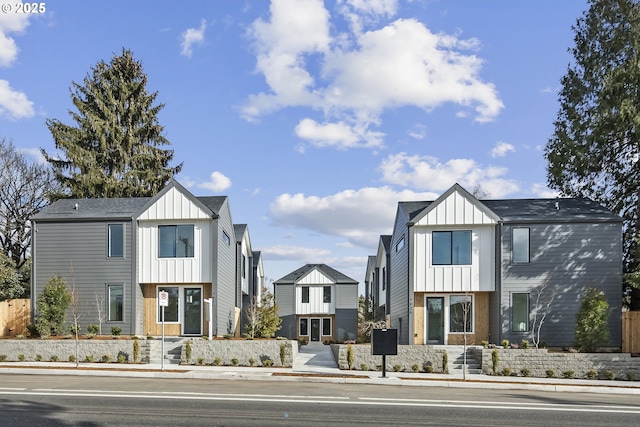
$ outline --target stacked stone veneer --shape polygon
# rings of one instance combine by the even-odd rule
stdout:
[[[253,366],[262,366],[264,361],[270,359],[275,367],[291,367],[298,352],[298,342],[289,340],[212,340],[195,339],[190,340],[191,348],[191,357],[187,361],[186,350],[186,342],[182,345],[181,358],[181,364],[199,364],[212,365],[217,358],[219,365],[233,365],[232,359],[237,359],[239,366],[251,366],[250,359],[254,360]],[[281,345],[284,346],[285,352],[284,365],[281,360]]]
[[[41,361],[50,361],[53,355],[60,361],[69,361],[70,356],[76,356],[76,343],[74,339],[62,340],[0,340],[0,355],[5,357],[5,361],[20,361],[21,355],[24,357],[24,361],[36,361],[39,355]],[[92,357],[94,362],[100,362],[105,355],[113,362],[117,362],[120,355],[124,355],[128,362],[133,362],[134,340],[79,340],[78,345],[78,358],[80,362],[85,361],[88,356]],[[149,343],[143,340],[138,340],[140,351],[138,363],[149,363]]]
[[[630,377],[640,381],[640,357],[632,357],[627,353],[562,353],[550,352],[545,349],[496,349],[499,359],[496,371],[496,375],[501,375],[505,368],[509,368],[512,375],[521,375],[521,369],[529,369],[531,377],[547,377],[546,370],[554,370],[554,377],[563,377],[563,372],[574,371],[574,378],[586,378],[589,371],[596,371],[599,379],[607,379],[607,371],[613,372],[616,379],[626,379]],[[494,349],[474,349],[476,361],[481,362],[482,372],[488,375],[493,375],[492,353]]]
[[[429,346],[407,345],[397,345],[398,355],[392,356],[386,356],[386,370],[390,371],[394,370],[394,365],[400,365],[402,371],[412,371],[412,366],[417,364],[420,372],[424,372],[424,367],[427,363],[431,365],[434,373],[443,373],[443,356],[446,351],[441,348],[436,348]],[[371,354],[371,346],[368,344],[351,345],[354,356],[354,362],[351,368],[357,370],[362,370],[364,364],[370,370],[374,370],[381,369],[382,361],[382,356],[375,356]],[[346,370],[350,369],[348,362],[348,345],[342,344],[332,344],[331,347],[337,362],[340,369]]]

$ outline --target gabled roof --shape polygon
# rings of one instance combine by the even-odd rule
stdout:
[[[245,233],[247,229],[247,224],[233,224],[236,241],[237,242],[242,242]]]
[[[262,260],[261,257],[261,251],[252,251],[252,263],[254,267],[259,265]]]
[[[407,201],[398,203],[399,209],[403,211],[408,220],[410,221],[432,203],[432,201]]]
[[[205,196],[201,197],[196,197],[200,202],[218,216],[223,205],[228,198],[227,196]]]
[[[380,240],[386,252],[389,253],[391,245],[392,235],[381,235],[380,238]]]
[[[274,284],[294,284],[313,270],[316,269],[334,281],[338,284],[358,284],[359,282],[324,264],[306,264],[306,265],[294,271],[275,281]]]
[[[93,219],[132,219],[135,215],[151,198],[149,197],[138,197],[134,198],[66,199],[58,200],[46,207],[39,213],[35,215],[32,219],[38,221],[56,220],[73,221]]]

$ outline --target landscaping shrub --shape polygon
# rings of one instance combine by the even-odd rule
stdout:
[[[547,369],[545,372],[547,377],[549,378],[553,378],[555,375],[555,373],[553,369]]]
[[[105,354],[103,355],[102,356],[101,361],[104,363],[108,363],[110,362],[112,358],[111,355]]]
[[[361,363],[361,367],[360,365],[362,371],[367,371],[369,370],[369,366],[368,365],[363,363],[362,365]]]
[[[350,370],[354,368],[353,367],[355,362],[355,357],[352,345],[348,343],[347,348],[347,359],[348,367]]]
[[[189,364],[191,359],[192,351],[192,349],[191,340],[187,340],[187,341],[185,344],[185,353],[186,363]]]
[[[25,355],[23,354],[19,354],[18,356],[18,360],[22,362],[23,361],[25,361]]]
[[[33,360],[38,361],[36,362],[42,361],[42,356],[40,354],[36,354],[35,359]]]
[[[250,358],[249,361],[250,366],[254,366],[256,361],[255,360],[254,358]]]
[[[219,357],[215,357],[213,361],[214,366],[218,366],[222,363],[222,359]]]
[[[520,371],[521,376],[526,377],[530,377],[531,375],[531,370],[528,368],[522,368]]]
[[[123,330],[119,327],[111,327],[111,335],[114,337],[119,337],[122,331]]]
[[[7,359],[7,355],[5,354],[1,354],[0,357],[0,362],[5,362]]]
[[[510,376],[512,371],[511,368],[507,367],[504,367],[502,372],[503,376]]]
[[[593,370],[589,370],[586,374],[586,377],[589,379],[595,379],[599,376],[598,375],[597,371]]]
[[[50,361],[52,362],[56,362],[60,359],[59,358],[57,355],[53,355],[50,357]]]
[[[506,349],[510,347],[509,346],[510,343],[508,339],[503,339],[501,342],[502,347]]]
[[[232,365],[234,366],[238,366],[239,362],[240,361],[236,358],[232,358],[231,361]]]
[[[568,370],[563,372],[563,377],[567,379],[570,379],[574,378],[575,372],[572,370]]]
[[[68,289],[65,279],[59,276],[54,276],[49,278],[42,292],[38,297],[36,305],[38,314],[35,323],[35,328],[38,335],[45,338],[54,335],[63,335],[65,331],[64,323],[66,318],[66,313],[71,301],[71,295]]]
[[[286,352],[286,345],[285,343],[281,343],[279,347],[279,355],[281,363],[281,366],[285,366]]]
[[[493,349],[491,354],[492,362],[492,370],[495,375],[497,372],[499,361],[499,353],[497,349]]]
[[[448,366],[448,353],[445,351],[443,354],[442,358],[443,372],[444,374],[448,374],[449,373]]]
[[[396,364],[393,367],[393,368],[395,372],[399,372],[402,371],[403,368],[402,365]]]
[[[137,364],[139,360],[140,352],[140,347],[139,343],[137,339],[134,339],[133,344],[133,355],[134,363]]]
[[[600,346],[607,345],[609,340],[609,333],[607,328],[609,313],[609,305],[604,295],[600,290],[593,288],[588,288],[584,294],[580,308],[576,316],[575,347],[584,352],[593,352]]]
[[[87,327],[87,333],[89,334],[93,334],[94,337],[99,331],[99,326],[94,324],[89,324]]]
[[[199,357],[197,360],[197,364],[201,366],[204,365],[204,360],[206,360],[202,357]]]
[[[424,372],[429,373],[433,373],[433,366],[431,362],[429,361],[428,361],[423,364],[423,368]]]
[[[616,374],[615,376],[615,372],[611,370],[607,370],[605,373],[605,377],[610,380],[615,380]]]
[[[414,372],[418,372],[419,370],[419,365],[416,363],[415,363],[411,366],[411,370]]]
[[[263,360],[262,364],[264,368],[265,367],[269,367],[273,366],[273,362],[272,360],[267,358],[268,359]]]

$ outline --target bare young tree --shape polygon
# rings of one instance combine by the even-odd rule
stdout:
[[[550,293],[546,292],[549,288],[549,281],[547,278],[536,290],[536,298],[533,311],[532,332],[532,341],[536,348],[539,348],[541,332],[542,327],[548,314],[550,313],[551,305],[555,297],[555,288],[551,288]]]
[[[97,311],[99,325],[98,326],[99,330],[98,334],[102,336],[102,324],[105,320],[104,305],[105,300],[103,296],[98,295],[96,292],[95,296],[95,300]]]
[[[80,309],[80,297],[75,285],[75,279],[74,275],[73,266],[71,266],[71,286],[68,290],[70,297],[70,302],[69,307],[71,308],[72,324],[72,333],[74,334],[75,344],[75,359],[76,369],[79,365],[79,349],[80,319],[82,317]]]
[[[460,306],[462,311],[463,325],[463,380],[466,380],[467,364],[467,356],[468,330],[468,324],[470,324],[470,318],[472,311],[472,299],[471,295],[465,294],[465,298],[461,301]]]
[[[247,322],[245,327],[245,331],[250,338],[255,338],[255,336],[261,321],[260,299],[256,298],[256,297],[252,295],[249,306],[245,310],[245,314]]]

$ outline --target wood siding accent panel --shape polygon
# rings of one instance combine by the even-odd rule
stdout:
[[[632,312],[622,312],[622,329],[623,333],[622,344],[622,353],[640,353],[640,311],[636,311]]]
[[[211,269],[212,259],[210,239],[212,222],[208,221],[181,220],[179,221],[165,222],[149,221],[139,222],[138,229],[138,253],[139,267],[138,282],[143,283],[179,283],[212,282]],[[158,226],[163,225],[179,225],[182,224],[194,224],[194,257],[186,258],[159,258],[159,235]]]
[[[138,217],[137,220],[171,220],[194,219],[211,219],[211,215],[202,209],[187,196],[174,187],[169,190]]]
[[[480,341],[489,341],[489,293],[474,293],[474,332],[467,334],[467,345],[480,345]],[[458,333],[454,334],[448,333],[447,342],[450,345],[464,345],[464,334]]]
[[[159,284],[143,284],[139,286],[144,304],[144,336],[162,336],[162,323],[157,320],[158,304],[156,294],[156,290]],[[165,323],[165,336],[177,336],[181,335],[183,325],[171,323],[172,324]],[[204,337],[208,335],[208,325],[205,312],[207,305],[203,303],[202,307],[203,311],[202,315],[203,333]],[[211,298],[211,284],[193,284],[196,285],[202,285],[203,299]]]
[[[523,225],[505,224],[501,238],[502,258],[502,288],[500,292],[501,326],[502,337],[514,342],[530,338],[530,333],[511,332],[511,294],[516,293],[529,293],[532,309],[535,302],[536,290],[546,282],[549,284],[545,298],[555,289],[555,297],[542,330],[541,340],[550,346],[561,346],[570,345],[574,339],[574,330],[575,320],[585,288],[594,287],[604,292],[610,307],[609,326],[610,346],[617,347],[621,346],[622,257],[622,232],[620,223],[580,223],[564,224],[530,224],[524,225],[530,228],[530,262],[526,264],[511,264],[511,231],[513,227]]]
[[[495,290],[495,230],[493,226],[451,227],[435,229],[431,227],[419,227],[412,227],[414,247],[414,276],[413,280],[415,292],[486,292]],[[471,266],[463,265],[432,265],[432,231],[451,231],[453,230],[472,230],[472,262]]]
[[[27,335],[27,326],[31,323],[30,316],[31,314],[30,299],[14,299],[10,300],[0,301],[0,336],[7,337],[14,337],[17,335]]]
[[[74,287],[79,297],[79,309],[83,314],[82,325],[99,324],[99,319],[96,304],[96,297],[104,300],[103,315],[107,312],[106,284],[124,284],[123,322],[103,322],[103,331],[115,326],[122,328],[122,334],[128,335],[135,332],[135,327],[132,323],[134,307],[132,305],[133,294],[131,281],[133,276],[133,261],[131,257],[135,254],[131,239],[132,227],[131,222],[115,221],[88,221],[74,223],[62,222],[53,222],[35,223],[34,227],[36,235],[32,253],[34,253],[33,278],[34,287],[32,296],[33,302],[37,300],[48,280],[55,275],[62,276],[70,287]],[[124,258],[108,258],[108,224],[124,224]]]

